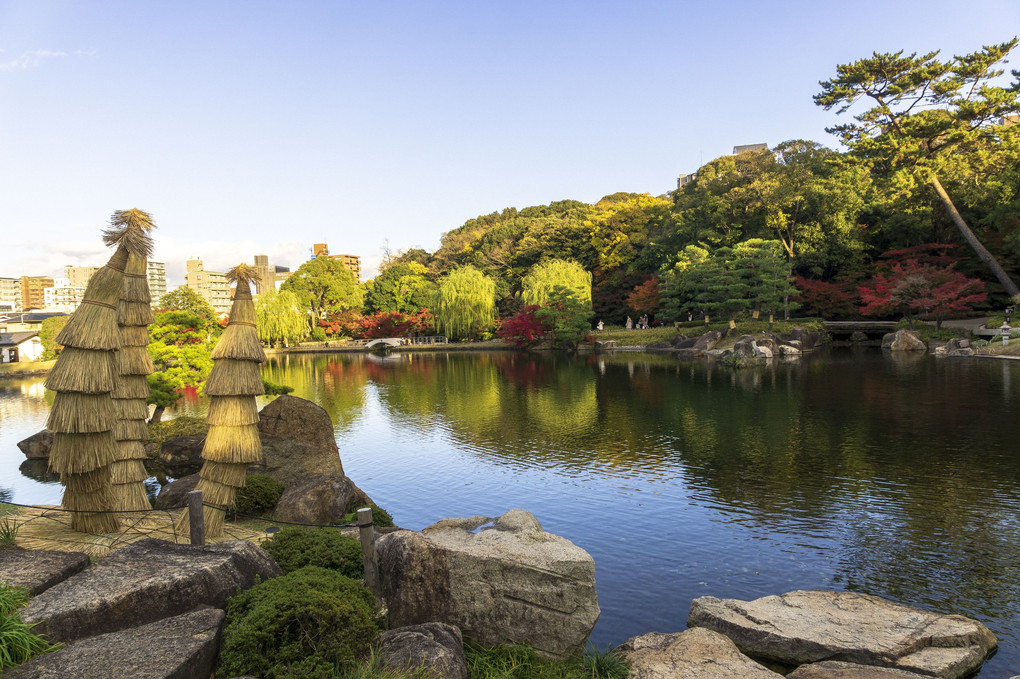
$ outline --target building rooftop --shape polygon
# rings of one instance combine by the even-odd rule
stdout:
[[[24,332],[4,333],[0,333],[0,346],[16,346],[39,335],[39,331],[22,331]]]
[[[0,321],[16,323],[40,323],[49,318],[57,316],[64,316],[69,315],[65,312],[26,312],[24,313],[12,313],[0,314]]]

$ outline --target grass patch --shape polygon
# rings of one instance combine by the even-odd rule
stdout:
[[[29,600],[28,592],[22,588],[0,583],[0,672],[23,663],[35,655],[52,650],[56,648],[41,637],[31,631],[31,627],[21,621],[18,612]]]
[[[12,516],[3,516],[0,520],[0,545],[11,545],[15,544],[19,528],[17,521]]]
[[[465,654],[471,679],[622,679],[628,675],[627,663],[610,648],[602,651],[589,647],[581,657],[558,661],[548,660],[539,657],[533,648],[522,645],[507,645],[492,647],[481,646],[470,642],[465,642]]]
[[[646,330],[628,330],[619,326],[610,326],[600,332],[592,333],[597,341],[615,340],[619,346],[645,346],[659,342],[667,341],[677,336],[696,337],[713,330],[723,332],[729,330],[729,321],[709,323],[695,321],[678,323],[676,327],[670,326],[650,328]],[[795,328],[802,328],[808,331],[824,331],[824,321],[818,318],[799,318],[788,321],[775,321],[772,325],[771,332],[778,335],[789,333]],[[769,331],[769,320],[754,320],[750,318],[743,318],[736,321],[736,328],[731,336],[754,335]]]
[[[944,327],[937,330],[933,324],[918,322],[913,329],[918,335],[921,340],[925,342],[934,341],[947,341],[957,338],[971,338],[970,331],[962,328],[948,327]],[[902,319],[897,324],[896,329],[911,329],[910,322],[906,319]]]
[[[373,652],[370,658],[362,664],[341,671],[334,675],[334,679],[433,679],[433,675],[420,668],[411,668],[400,670],[387,668],[379,655]]]
[[[0,377],[14,377],[22,373],[29,374],[34,374],[49,371],[55,364],[56,360],[49,360],[47,361],[24,361],[0,364]]]
[[[209,429],[203,417],[187,416],[180,416],[175,418],[148,425],[149,437],[149,443],[155,443],[157,451],[164,441],[181,436],[196,435],[205,435]]]

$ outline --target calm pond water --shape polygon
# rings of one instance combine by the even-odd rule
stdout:
[[[332,415],[345,472],[404,527],[419,529],[447,516],[496,515],[516,506],[533,512],[545,528],[587,549],[595,559],[602,616],[591,638],[597,645],[616,644],[635,634],[684,630],[690,601],[701,594],[748,599],[803,588],[850,589],[983,620],[1000,638],[1000,650],[979,675],[987,679],[1020,673],[1020,477],[1015,425],[1020,419],[1020,361],[939,360],[926,356],[896,358],[878,351],[830,351],[793,363],[737,372],[723,367],[681,365],[665,357],[628,354],[573,358],[511,354],[296,355],[273,357],[264,376],[323,406]],[[22,503],[59,502],[60,486],[32,481],[17,472],[23,458],[14,443],[44,426],[47,400],[39,380],[0,382],[0,485]]]

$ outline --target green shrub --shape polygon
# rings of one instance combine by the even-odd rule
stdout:
[[[287,527],[277,532],[272,539],[262,545],[270,554],[285,573],[290,573],[307,566],[315,566],[336,571],[348,577],[356,579],[363,577],[362,549],[359,540],[342,535],[338,529],[330,528],[307,528]]]
[[[0,545],[13,545],[15,543],[19,528],[18,523],[11,517],[5,516],[0,519]]]
[[[172,419],[148,425],[149,435],[149,443],[155,443],[157,450],[164,441],[181,436],[196,435],[205,435],[208,430],[208,426],[204,418],[191,416],[180,416]]]
[[[294,387],[274,383],[267,380],[263,379],[264,390],[266,395],[277,395],[288,394],[294,391]]]
[[[263,475],[248,475],[245,481],[245,486],[237,491],[235,498],[234,511],[251,516],[259,516],[269,512],[276,506],[284,490],[284,486],[271,477]]]
[[[33,633],[30,626],[21,621],[16,611],[26,604],[29,598],[26,590],[0,583],[0,672],[10,667],[23,663],[33,656],[56,648],[37,635]]]
[[[393,517],[384,509],[372,504],[370,507],[372,511],[372,521],[375,526],[384,527],[394,527]],[[357,510],[344,515],[341,522],[346,524],[357,523]]]
[[[268,679],[332,678],[337,671],[347,671],[369,655],[371,643],[379,631],[373,621],[373,597],[369,590],[356,581],[330,570],[309,566],[280,577],[269,580],[228,599],[226,625],[216,674],[224,676],[254,675]]]

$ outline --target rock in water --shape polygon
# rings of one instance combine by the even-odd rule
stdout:
[[[399,531],[382,536],[378,541],[384,597],[389,608],[390,624],[395,627],[437,621],[457,626],[481,644],[520,643],[530,645],[547,657],[561,658],[580,653],[599,615],[592,556],[569,541],[544,531],[535,517],[524,510],[512,510],[497,518],[475,517],[443,520],[419,532]]]
[[[225,615],[221,610],[207,608],[162,620],[136,628],[104,634],[77,642],[53,653],[44,654],[4,673],[5,679],[66,679],[72,677],[95,679],[119,679],[125,677],[136,679],[185,679],[211,677]]]
[[[50,641],[62,642],[133,627],[184,613],[203,605],[223,608],[228,597],[255,584],[257,576],[263,580],[283,574],[268,553],[254,544],[242,541],[230,541],[204,546],[180,545],[156,539],[146,539],[121,548],[80,573],[52,587],[33,599],[21,613],[23,622],[38,625],[34,631],[46,635]]]
[[[420,625],[415,625],[382,632],[379,637],[379,652],[386,666],[396,672],[421,668],[429,675],[438,679],[468,679],[468,670],[463,648],[462,636],[460,630],[444,623],[433,622]]]
[[[328,413],[320,406],[310,401],[292,396],[282,394],[260,410],[258,427],[264,448],[277,443],[266,439],[282,439],[298,444],[302,464],[299,473],[343,473],[333,425]],[[265,464],[267,469],[263,471],[250,470],[249,473],[267,473],[286,485],[291,479],[277,478],[272,469],[288,466],[288,450],[280,450],[266,454]],[[312,456],[317,459],[314,463],[307,458]]]
[[[889,333],[883,336],[882,343],[882,348],[894,351],[908,351],[927,352],[927,345],[921,340],[916,332],[905,329],[899,329],[893,333]]]
[[[320,524],[333,524],[341,522],[346,513],[371,504],[370,498],[347,477],[341,473],[329,473],[308,475],[288,485],[276,505],[272,515],[275,520],[300,523]]]
[[[30,459],[48,459],[53,440],[53,433],[46,430],[43,430],[17,443],[18,448]]]
[[[964,677],[976,670],[997,645],[994,635],[981,623],[962,616],[940,615],[865,594],[814,590],[800,591],[748,601],[702,597],[692,602],[688,620],[688,626],[708,628],[728,636],[745,653],[791,665],[799,665],[827,660],[895,668],[945,679]]]
[[[651,633],[629,639],[617,649],[630,665],[629,679],[672,679],[677,676],[686,679],[781,679],[782,675],[776,673],[755,662],[740,652],[734,643],[724,636],[707,629],[695,628],[673,634]]]

